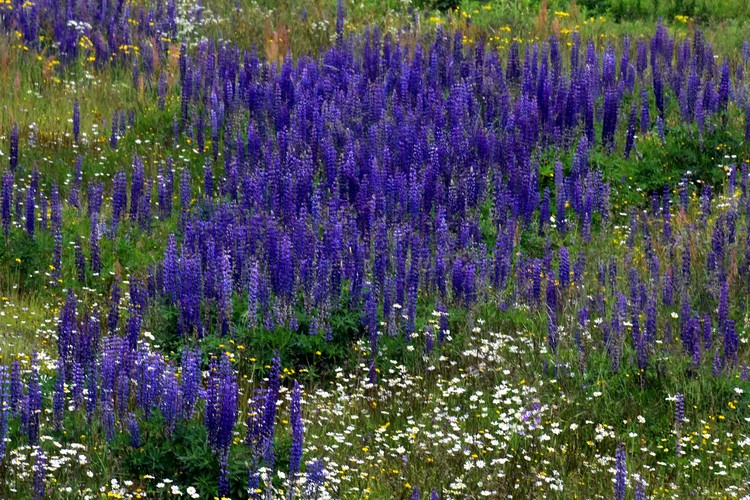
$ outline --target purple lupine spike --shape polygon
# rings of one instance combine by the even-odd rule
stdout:
[[[624,444],[620,442],[617,447],[615,458],[615,475],[614,498],[616,500],[624,500],[626,493],[627,470],[626,465],[626,453]]]
[[[661,65],[657,64],[652,66],[653,88],[656,106],[659,118],[663,120],[665,111],[664,106],[664,95]]]
[[[412,490],[411,496],[410,499],[413,500],[420,500],[421,498],[419,488],[415,485]]]
[[[561,289],[564,291],[568,289],[570,282],[570,260],[569,253],[567,247],[564,246],[559,249],[559,266],[558,277]]]
[[[95,368],[91,368],[88,373],[87,378],[86,410],[87,421],[89,424],[93,421],[94,413],[98,405],[99,394],[98,389],[99,382],[98,379],[98,370]]]
[[[132,163],[132,172],[129,214],[130,221],[134,223],[138,220],[139,211],[145,191],[145,168],[142,160],[139,155],[134,155]]]
[[[113,190],[111,207],[112,211],[111,232],[113,238],[116,236],[117,228],[127,205],[127,180],[125,170],[121,169],[118,173],[115,174],[113,181]]]
[[[89,241],[90,253],[90,265],[93,275],[98,275],[101,271],[101,258],[99,242],[99,233],[98,216],[94,215],[91,220],[91,229]]]
[[[432,332],[432,330],[428,328],[425,333],[425,356],[429,356],[432,351],[434,347],[434,338]]]
[[[113,281],[110,291],[110,306],[108,314],[108,320],[107,325],[109,334],[116,331],[119,321],[119,308],[121,296],[121,291],[119,285],[119,281],[116,277]]]
[[[719,350],[717,348],[714,352],[714,357],[712,365],[712,374],[715,378],[721,376],[723,370],[722,363],[722,359],[719,354]]]
[[[261,478],[256,465],[251,465],[249,475],[248,482],[248,486],[249,498],[253,500],[257,500],[261,498],[259,494],[263,491],[260,488],[260,482]],[[308,485],[308,489],[310,488]]]
[[[735,320],[727,319],[724,326],[724,349],[723,364],[727,366],[734,365],[737,363],[737,359],[739,343],[739,339],[735,329]]]
[[[79,140],[80,130],[80,105],[78,100],[74,101],[73,114],[73,133],[74,140],[77,144]]]
[[[126,120],[126,113],[123,109],[120,113],[119,117],[118,130],[118,138],[120,138],[125,135],[126,129],[127,129]]]
[[[9,166],[10,172],[14,174],[18,170],[19,150],[19,129],[18,124],[14,122],[10,134]]]
[[[137,308],[131,304],[130,310],[130,314],[127,321],[126,334],[129,347],[132,352],[136,351],[138,347],[138,342],[141,330],[141,316],[138,312]]]
[[[219,459],[220,470],[219,487],[219,495],[224,496],[229,495],[228,461],[229,449],[232,443],[234,426],[236,421],[238,390],[235,374],[228,357],[224,354],[217,365],[215,358],[212,360],[206,392],[206,410],[205,423],[207,430],[209,444],[217,455]]]
[[[705,315],[703,319],[703,338],[704,350],[708,351],[712,350],[713,346],[712,331],[713,331],[711,318],[709,315]]]
[[[167,245],[164,256],[164,260],[162,266],[162,273],[163,290],[164,294],[169,301],[173,302],[177,299],[179,286],[179,259],[177,251],[177,246],[176,239],[174,234],[170,234],[167,239]]]
[[[2,183],[2,208],[1,210],[3,230],[6,238],[9,236],[11,224],[12,211],[11,211],[13,195],[14,175],[12,171],[6,171],[3,176]]]
[[[340,45],[343,43],[343,37],[345,22],[345,11],[344,4],[343,0],[337,0],[336,21],[335,29],[337,44]]]
[[[151,230],[152,217],[151,204],[151,199],[153,183],[152,179],[148,179],[143,193],[140,199],[140,203],[138,209],[138,224],[140,229],[145,233],[149,234]]]
[[[617,124],[619,111],[619,92],[615,89],[607,89],[605,92],[604,111],[602,130],[602,144],[606,146],[609,152],[615,148],[615,133],[617,128]]]
[[[27,189],[27,193],[25,206],[26,210],[25,224],[26,232],[31,240],[34,240],[36,212],[35,207],[36,190],[33,185],[29,185]]]
[[[635,500],[647,500],[645,485],[641,476],[638,476],[635,487]]]
[[[72,388],[71,392],[73,400],[77,409],[81,409],[84,397],[85,381],[85,377],[84,368],[81,363],[73,360],[72,367]]]
[[[295,380],[292,393],[290,411],[290,421],[292,436],[292,443],[290,451],[289,470],[290,482],[293,482],[296,476],[299,472],[302,458],[304,429],[301,413],[301,406],[302,402],[301,391],[298,381]]]
[[[191,205],[192,187],[192,182],[189,169],[186,168],[182,170],[180,178],[180,205],[183,215],[183,219],[187,214]]]
[[[166,168],[160,169],[157,186],[157,193],[159,208],[159,217],[162,219],[167,219],[171,217],[173,208],[172,199],[174,187],[174,176],[173,163],[171,158],[166,158]]]
[[[647,68],[648,64],[648,47],[644,39],[640,39],[637,41],[636,56],[636,70],[638,75],[640,79],[643,79],[643,74]]]
[[[41,500],[45,497],[46,491],[46,456],[41,447],[39,446],[34,446],[35,463],[33,468],[34,472],[33,481],[33,500]]]
[[[8,421],[11,411],[11,404],[10,379],[6,366],[0,364],[0,463],[4,459],[6,447],[6,439],[8,431]]]
[[[109,145],[111,149],[116,150],[118,143],[118,126],[119,112],[115,110],[112,120],[111,127],[111,131]]]
[[[314,459],[306,463],[307,489],[308,497],[312,498],[316,497],[322,487],[327,476],[325,468],[325,462],[321,459]]]
[[[731,79],[729,61],[725,59],[722,65],[718,96],[718,111],[726,114],[731,92]],[[723,119],[724,126],[726,126],[726,115]]]
[[[80,234],[74,243],[75,261],[78,281],[82,283],[85,282],[86,276],[86,264],[82,246],[82,240]]]
[[[220,330],[222,336],[228,333],[230,324],[232,319],[232,271],[230,257],[228,253],[224,253],[220,258],[220,262],[219,277],[220,281],[219,288],[218,305],[220,313]]]
[[[268,383],[266,390],[262,419],[262,439],[261,450],[265,466],[273,470],[275,461],[274,452],[274,445],[273,441],[278,394],[280,387],[280,374],[281,370],[279,356],[275,355],[272,362]]]
[[[546,305],[548,320],[548,344],[553,354],[557,353],[558,338],[557,309],[557,288],[553,276],[549,276],[547,281],[546,292]]]
[[[199,350],[185,349],[182,354],[181,369],[181,385],[180,387],[183,405],[182,406],[182,411],[185,418],[189,419],[193,417],[200,390],[201,374],[201,358]]]
[[[440,500],[439,494],[437,490],[438,489],[433,489],[431,493],[430,500]]]
[[[130,437],[130,446],[134,448],[141,448],[141,436],[140,427],[137,416],[133,413],[130,413],[128,419],[128,426]]]
[[[675,426],[681,426],[685,419],[685,409],[684,396],[681,392],[675,395],[675,405],[674,422]]]
[[[631,152],[634,145],[635,140],[636,126],[637,114],[637,110],[635,102],[632,107],[630,112],[628,126],[626,134],[626,139],[625,150],[624,155],[626,159],[629,158]]]
[[[20,413],[23,395],[23,390],[21,377],[20,364],[18,361],[14,361],[11,366],[10,387],[10,412],[11,416],[16,416]]]
[[[260,273],[257,265],[254,261],[251,265],[248,277],[248,327],[253,328],[257,327],[258,315],[258,310],[260,286]],[[312,331],[312,321],[311,323],[311,333]]]
[[[50,228],[53,233],[62,231],[62,203],[57,183],[53,183],[51,188],[50,197]],[[43,212],[47,212],[46,211],[43,206]]]
[[[640,373],[644,373],[648,365],[648,360],[649,348],[647,334],[645,331],[642,333],[638,333],[639,326],[638,316],[634,314],[632,319],[633,329],[633,334],[635,338],[636,346],[635,344],[636,351],[637,365]]]
[[[62,245],[63,241],[62,235],[59,231],[55,231],[53,249],[53,258],[51,266],[52,266],[51,279],[52,286],[57,286],[61,279],[62,257],[63,249]]]
[[[42,410],[42,394],[39,376],[38,354],[35,350],[32,355],[31,366],[31,373],[28,384],[28,423],[27,432],[29,445],[33,446],[38,445],[40,424],[40,417]]]
[[[195,332],[201,337],[203,333],[203,326],[201,320],[200,302],[203,294],[203,287],[201,263],[200,257],[192,255],[186,252],[184,248],[180,260],[180,297],[178,301],[180,310],[180,324],[181,332],[185,335]]]
[[[92,182],[88,184],[87,195],[87,213],[89,217],[95,214],[99,214],[101,210],[103,200],[104,186],[102,182]]]

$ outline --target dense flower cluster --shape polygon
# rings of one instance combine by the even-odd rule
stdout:
[[[78,156],[66,183],[44,178],[38,167],[27,164],[19,125],[10,129],[8,162],[0,192],[0,216],[6,242],[17,236],[36,248],[51,240],[49,287],[56,294],[42,345],[57,351],[53,361],[42,350],[0,366],[0,464],[15,474],[7,489],[44,497],[50,476],[75,459],[82,467],[97,449],[47,443],[72,428],[90,427],[108,447],[144,456],[157,421],[159,439],[176,439],[196,420],[216,469],[218,497],[230,497],[240,461],[242,490],[252,498],[368,496],[378,483],[396,482],[410,498],[498,497],[528,480],[544,495],[565,491],[565,473],[552,467],[547,457],[568,455],[614,483],[614,498],[643,498],[664,466],[686,473],[705,465],[691,453],[701,448],[718,460],[706,470],[747,469],[748,437],[734,427],[692,421],[688,391],[680,387],[668,425],[676,449],[646,443],[643,416],[633,421],[557,421],[562,405],[539,396],[545,385],[558,385],[563,399],[574,389],[592,402],[603,396],[603,380],[636,379],[641,389],[663,378],[667,359],[677,361],[690,380],[747,381],[745,304],[750,286],[750,177],[747,164],[729,159],[722,194],[686,173],[680,184],[649,193],[650,210],[622,209],[615,197],[631,186],[611,184],[594,160],[597,154],[639,156],[639,140],[667,141],[675,115],[701,139],[741,110],[750,139],[750,102],[745,74],[748,60],[719,59],[699,29],[690,40],[676,40],[660,22],[653,37],[600,46],[574,34],[568,49],[554,36],[524,49],[514,40],[503,61],[498,51],[442,28],[415,44],[373,28],[351,37],[345,33],[344,1],[338,0],[334,44],[316,56],[287,57],[279,64],[227,42],[184,40],[177,55],[178,7],[174,1],[155,5],[69,3],[64,23],[52,2],[41,0],[3,14],[4,29],[17,29],[24,44],[37,47],[41,30],[54,27],[55,50],[66,63],[88,52],[101,69],[110,62],[131,65],[133,91],[156,79],[157,108],[174,123],[170,147],[180,155],[189,146],[198,164],[136,154],[110,177],[84,174],[84,157]],[[353,313],[347,341],[357,362],[332,368],[333,382],[307,394],[276,352],[261,381],[241,373],[229,345],[239,327],[255,334],[290,333],[281,344],[335,341],[341,309]],[[133,110],[115,108],[98,144],[88,142],[78,99],[72,106],[73,145],[93,145],[101,154],[124,155],[136,120]],[[164,238],[148,268],[122,270],[119,260],[151,234]],[[488,304],[507,314],[511,331],[495,333],[473,314]],[[447,310],[467,311],[468,340],[454,348]],[[411,462],[450,464],[451,475],[414,478]],[[111,495],[140,495],[139,487],[111,480]],[[165,480],[156,484],[157,495],[183,495],[180,485]],[[169,345],[158,345],[149,329],[154,323],[168,331]],[[718,481],[697,494],[731,491]],[[196,347],[217,339],[222,343],[209,354]],[[400,355],[420,367],[416,374],[396,359]],[[172,55],[179,74],[169,75]],[[730,493],[747,493],[747,482]]]

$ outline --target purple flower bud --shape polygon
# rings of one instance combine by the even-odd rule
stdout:
[[[299,472],[301,463],[303,448],[303,442],[304,428],[301,415],[301,390],[298,382],[295,380],[291,398],[290,415],[290,421],[292,436],[292,443],[290,451],[289,474],[291,482],[295,477]]]
[[[14,174],[17,170],[18,166],[19,154],[19,129],[18,124],[14,122],[12,129],[11,127],[10,138],[9,163],[10,172]]]
[[[11,403],[10,382],[8,374],[7,367],[0,365],[0,462],[4,458],[6,447],[5,438],[6,440],[8,429],[8,421],[11,411]]]
[[[130,443],[131,447],[136,448],[140,448],[141,444],[141,436],[139,423],[137,418],[134,413],[130,413],[128,420],[128,425],[130,436]]]
[[[683,423],[685,418],[684,413],[685,409],[684,400],[684,396],[681,392],[675,395],[675,412],[674,416],[675,426],[679,426]]]
[[[80,131],[80,106],[78,100],[74,101],[73,116],[73,131],[74,141],[77,143],[79,139]]]
[[[33,500],[41,500],[45,497],[46,481],[46,457],[41,447],[35,445],[34,450],[36,457],[33,469],[34,470],[33,485]]]
[[[39,377],[39,373],[38,356],[36,351],[33,352],[31,363],[31,373],[28,385],[28,415],[27,432],[29,445],[34,446],[38,444],[39,435],[40,417],[42,410],[42,395]]]
[[[627,470],[626,465],[626,451],[623,443],[622,442],[618,444],[615,456],[615,476],[614,499],[617,500],[624,500],[626,493]]]

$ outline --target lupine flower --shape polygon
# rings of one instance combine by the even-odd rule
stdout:
[[[23,395],[23,391],[20,368],[20,364],[18,361],[14,361],[11,366],[10,387],[10,414],[13,416],[17,416],[21,409]]]
[[[10,136],[9,166],[10,172],[14,174],[17,170],[18,166],[19,152],[19,128],[17,123],[14,123],[11,129]]]
[[[40,500],[45,497],[46,485],[46,456],[41,447],[35,445],[34,452],[36,456],[34,467],[33,486],[33,500]]]
[[[118,124],[119,112],[115,110],[112,120],[111,127],[111,131],[109,145],[111,149],[116,150],[118,143]]]
[[[205,423],[208,435],[208,443],[219,458],[220,471],[219,486],[219,494],[226,497],[229,493],[228,468],[228,456],[233,437],[233,431],[236,419],[238,390],[234,372],[229,359],[226,355],[222,355],[220,363],[217,364],[215,357],[211,363],[206,392],[206,404]]]
[[[158,92],[158,96],[157,105],[159,110],[164,110],[166,101],[166,72],[162,71],[159,77],[157,90]]]
[[[557,353],[558,338],[557,333],[558,326],[557,321],[557,289],[553,278],[551,277],[547,280],[546,293],[546,301],[548,320],[548,344],[553,354]]]
[[[128,420],[128,425],[130,436],[130,446],[134,448],[140,448],[141,444],[141,436],[139,423],[137,418],[134,413],[130,413]]]
[[[274,465],[274,447],[273,438],[275,425],[276,407],[280,385],[280,360],[277,354],[272,361],[268,384],[266,391],[262,419],[262,437],[261,450],[263,454],[263,459],[266,467],[273,469]]]
[[[3,230],[6,238],[9,236],[11,223],[11,210],[13,194],[14,175],[12,171],[6,171],[3,176],[2,183],[2,206],[1,211]]]
[[[114,409],[110,400],[105,400],[102,404],[102,422],[104,429],[106,442],[110,443],[115,436],[115,418]]]
[[[38,356],[35,350],[32,356],[31,373],[28,385],[28,443],[33,446],[38,444],[39,435],[40,417],[42,410],[42,394],[39,376]]]
[[[624,500],[626,493],[626,479],[627,475],[626,460],[626,451],[623,443],[622,442],[618,444],[615,456],[615,477],[614,500]]]
[[[74,244],[75,260],[78,281],[82,283],[85,281],[86,273],[86,267],[85,258],[82,247],[81,238],[79,235]]]
[[[345,13],[343,0],[337,0],[336,23],[336,31],[337,41],[340,45],[343,41],[343,35],[345,19]]]
[[[112,209],[111,234],[114,238],[116,236],[117,228],[122,217],[125,212],[127,205],[127,180],[125,170],[121,169],[118,173],[115,174],[113,181],[113,189],[111,209]]]
[[[645,500],[647,499],[646,495],[645,486],[643,481],[640,475],[636,481],[635,490],[635,500]]]
[[[684,421],[684,396],[681,392],[675,395],[675,415],[674,420],[675,422],[675,426],[680,426]]]
[[[723,358],[724,364],[731,365],[736,364],[739,344],[739,339],[735,329],[735,321],[729,319],[725,321],[724,330],[724,356]]]
[[[54,388],[53,397],[53,419],[56,430],[62,430],[63,419],[65,407],[65,364],[59,361],[57,369],[57,375]]]
[[[33,240],[35,231],[35,198],[36,194],[35,190],[31,184],[27,190],[26,205],[25,203],[26,211],[26,217],[25,223],[26,231],[30,239]]]
[[[90,266],[93,273],[97,274],[101,272],[101,258],[99,242],[99,237],[98,218],[96,215],[91,218],[91,229],[89,241],[90,253]]]
[[[304,428],[301,415],[301,390],[298,382],[295,379],[292,395],[290,410],[290,418],[292,437],[292,443],[290,452],[289,473],[290,481],[293,481],[295,477],[299,472],[301,463],[303,448],[303,442]]]
[[[559,252],[559,269],[558,276],[561,287],[563,291],[567,290],[570,282],[570,261],[568,249],[564,245]]]
[[[12,406],[9,377],[5,366],[0,365],[0,462],[2,462],[5,455],[6,447],[6,439],[8,431],[8,420],[12,410]]]
[[[625,152],[624,154],[626,159],[629,158],[632,149],[634,145],[635,134],[636,130],[636,107],[634,103],[631,108],[626,136]]]
[[[74,140],[76,143],[79,141],[80,129],[80,107],[79,102],[77,99],[74,103],[73,112],[73,132]]]

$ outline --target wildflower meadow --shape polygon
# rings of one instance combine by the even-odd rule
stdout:
[[[0,499],[144,498],[241,499],[750,499],[750,8],[743,0],[578,0],[198,0],[0,0]]]

